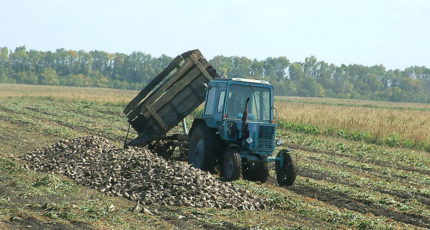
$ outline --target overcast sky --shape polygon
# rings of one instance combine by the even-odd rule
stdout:
[[[292,61],[304,61],[305,57],[313,55],[319,60],[337,64],[383,65],[391,69],[415,65],[430,67],[430,0],[276,0],[219,0],[215,1],[193,0],[12,0],[0,0],[0,47],[5,46],[12,49],[24,45],[29,49],[44,50],[53,50],[60,48],[79,50],[98,50],[127,53],[139,51],[156,56],[163,54],[174,56],[191,49],[199,48],[208,59],[216,55],[235,56],[262,59],[269,57],[285,56]]]

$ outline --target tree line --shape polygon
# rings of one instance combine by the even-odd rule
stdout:
[[[356,64],[339,66],[318,60],[313,56],[307,58],[302,62],[291,62],[287,57],[270,57],[263,60],[250,59],[245,57],[236,57],[216,56],[209,61],[221,75],[231,78],[237,77],[259,79],[270,81],[274,85],[276,95],[315,97],[323,97],[415,102],[430,102],[430,69],[423,66],[413,66],[400,70],[386,69],[383,65],[365,66]],[[25,46],[22,46],[10,51],[7,47],[0,48],[0,83],[13,83],[78,86],[104,87],[126,89],[140,89],[147,84],[172,61],[172,57],[164,55],[156,57],[140,52],[134,52],[129,55],[121,53],[110,53],[102,51],[79,51],[58,49],[54,52],[46,51],[27,50]]]

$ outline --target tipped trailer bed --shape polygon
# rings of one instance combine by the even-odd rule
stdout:
[[[141,146],[147,144],[152,141],[166,136],[167,132],[177,125],[182,120],[199,106],[205,99],[205,85],[211,80],[220,77],[215,70],[202,55],[199,50],[193,50],[184,53],[178,56],[142,90],[138,94],[135,98],[131,100],[124,110],[130,125],[138,132],[138,137],[125,144],[127,146]]]

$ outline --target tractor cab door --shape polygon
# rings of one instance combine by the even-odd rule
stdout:
[[[203,117],[207,125],[211,128],[217,128],[219,124],[218,123],[222,121],[226,92],[226,84],[217,82],[218,83],[210,82],[209,87],[206,94],[205,107],[203,113]]]

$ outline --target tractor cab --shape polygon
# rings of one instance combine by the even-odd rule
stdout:
[[[258,157],[266,157],[272,154],[274,149],[275,127],[273,120],[273,87],[266,81],[232,78],[234,79],[220,79],[209,82],[206,98],[206,102],[203,114],[203,118],[208,126],[217,130],[221,138],[226,146],[239,146],[241,150],[241,157],[251,160],[259,160]]]

